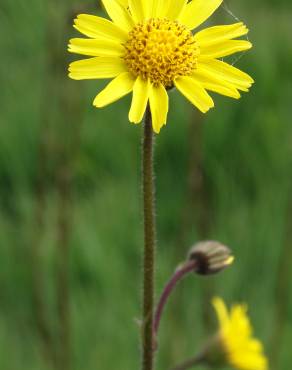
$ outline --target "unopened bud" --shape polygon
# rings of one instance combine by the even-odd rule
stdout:
[[[233,256],[230,249],[226,246],[217,241],[204,241],[196,243],[191,249],[188,256],[189,260],[194,260],[197,262],[196,273],[203,275],[214,274],[226,268],[231,265],[234,260]]]

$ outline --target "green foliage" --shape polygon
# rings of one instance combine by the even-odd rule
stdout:
[[[48,2],[31,1],[29,5],[21,0],[13,1],[3,0],[0,10],[1,51],[0,204],[0,366],[4,370],[46,369],[41,354],[32,300],[31,248],[35,239],[36,185],[38,169],[40,136],[46,124],[45,138],[48,154],[44,183],[46,195],[45,230],[41,238],[41,257],[45,279],[45,296],[50,324],[55,327],[56,301],[55,297],[56,239],[59,199],[56,193],[56,171],[64,148],[75,140],[74,151],[66,162],[72,172],[72,224],[70,242],[70,275],[74,369],[138,369],[140,327],[135,321],[140,317],[142,229],[141,217],[140,150],[141,126],[129,125],[127,115],[130,99],[126,98],[102,110],[95,110],[90,103],[103,84],[95,81],[66,83],[64,60],[65,46],[62,41],[73,30],[64,28],[76,8],[71,4],[62,5],[61,18],[55,8],[56,19],[57,55],[47,38],[46,33],[52,19],[48,19]],[[234,250],[236,261],[233,267],[212,279],[212,293],[223,296],[228,302],[247,301],[257,335],[264,340],[269,354],[275,327],[284,326],[283,338],[279,344],[280,370],[290,370],[292,327],[291,289],[285,293],[288,315],[276,319],[277,309],[284,304],[277,300],[279,271],[283,268],[281,253],[290,253],[285,246],[291,244],[292,213],[291,182],[292,142],[291,109],[292,90],[291,79],[292,57],[291,35],[292,31],[290,1],[277,2],[258,0],[240,3],[233,11],[247,21],[254,48],[237,62],[238,66],[252,75],[257,83],[239,102],[215,96],[216,109],[204,116],[199,115],[179,94],[171,93],[170,112],[167,126],[156,139],[156,165],[158,224],[157,281],[158,292],[175,267],[185,256],[190,245],[202,235],[197,221],[199,198],[190,206],[189,176],[196,167],[192,153],[199,136],[202,146],[202,161],[209,219],[208,237],[220,240]],[[204,323],[206,302],[201,304],[208,288],[201,278],[189,279],[183,282],[177,296],[172,298],[161,326],[159,368],[164,369],[191,355],[199,348],[206,331]],[[191,127],[198,119],[203,130],[194,133]],[[222,16],[231,23],[233,18],[222,10]]]

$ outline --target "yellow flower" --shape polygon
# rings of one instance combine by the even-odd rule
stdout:
[[[134,123],[141,123],[148,101],[152,114],[153,130],[158,133],[167,120],[168,106],[168,97],[167,90],[175,86],[182,94],[202,112],[206,112],[215,104],[206,89],[236,99],[240,97],[239,91],[247,91],[254,81],[247,74],[219,59],[234,53],[250,49],[252,45],[248,40],[235,40],[239,37],[247,34],[248,30],[242,22],[208,28],[193,34],[192,31],[205,21],[221,4],[222,0],[101,0],[111,20],[91,15],[81,14],[76,17],[74,28],[89,38],[75,38],[70,40],[68,51],[92,57],[70,63],[69,76],[75,80],[114,78],[96,97],[93,103],[95,107],[102,107],[115,101],[129,93],[133,93],[131,107],[129,113],[129,120]]]
[[[223,301],[219,298],[213,298],[213,304],[217,314],[220,326],[219,335],[219,340],[223,346],[227,363],[236,369],[245,370],[267,370],[268,366],[268,362],[263,352],[263,347],[260,341],[253,337],[252,329],[245,305],[234,305],[231,309],[229,314]]]

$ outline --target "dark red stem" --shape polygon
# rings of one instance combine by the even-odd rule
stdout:
[[[171,293],[179,281],[183,278],[189,273],[194,271],[198,262],[195,260],[189,260],[191,261],[188,261],[175,271],[175,272],[171,278],[166,285],[160,297],[157,307],[155,311],[154,318],[153,329],[154,339],[156,339],[163,310]]]

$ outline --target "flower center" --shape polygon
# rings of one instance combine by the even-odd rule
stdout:
[[[149,78],[152,83],[156,84],[160,83],[167,87],[172,87],[175,77],[191,75],[196,67],[197,58],[199,54],[199,49],[191,32],[183,25],[176,21],[172,21],[165,19],[155,19],[148,20],[144,23],[137,23],[129,34],[129,38],[125,45],[126,52],[124,58],[129,70],[135,77],[140,76],[144,79]]]

